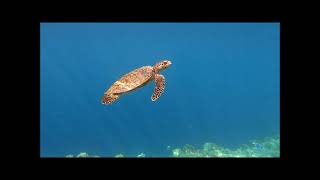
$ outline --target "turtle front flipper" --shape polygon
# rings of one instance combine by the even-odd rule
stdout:
[[[151,100],[154,101],[155,101],[160,97],[164,90],[165,86],[165,79],[163,75],[157,74],[155,76],[155,85],[156,85],[154,89],[153,94],[151,97]]]
[[[120,95],[116,94],[104,94],[104,96],[102,98],[102,104],[110,104],[115,101],[115,100],[119,98]]]

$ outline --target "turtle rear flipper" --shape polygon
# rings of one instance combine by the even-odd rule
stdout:
[[[155,76],[155,85],[156,85],[154,89],[153,94],[151,97],[151,100],[154,101],[155,101],[160,97],[164,90],[165,86],[165,79],[163,75],[157,74]]]

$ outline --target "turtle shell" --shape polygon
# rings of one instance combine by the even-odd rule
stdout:
[[[120,94],[131,91],[144,85],[148,83],[152,78],[153,67],[151,66],[143,66],[143,67],[136,69],[128,73],[123,76],[112,85],[105,94],[111,93],[114,94]]]

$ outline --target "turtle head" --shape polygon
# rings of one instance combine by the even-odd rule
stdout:
[[[154,68],[158,71],[162,70],[167,68],[172,64],[171,61],[167,60],[162,60],[164,61],[161,61],[156,64],[155,64]]]

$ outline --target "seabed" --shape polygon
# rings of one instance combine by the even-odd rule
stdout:
[[[280,157],[280,135],[265,138],[258,140],[252,140],[247,144],[243,144],[236,149],[231,149],[225,148],[214,143],[208,142],[204,144],[202,148],[195,148],[194,146],[187,144],[180,148],[175,148],[171,150],[171,156],[167,157],[177,157],[175,158],[184,157],[201,157],[205,158],[214,157],[240,157],[238,158],[245,157]],[[81,152],[80,154],[76,155],[67,155],[66,157],[76,158],[80,158],[103,157],[101,156],[94,155],[90,155],[85,152]],[[127,157],[136,157],[140,158],[147,157],[155,157],[153,156],[148,156],[142,152],[136,156],[126,156],[120,153],[112,157],[120,158]]]

